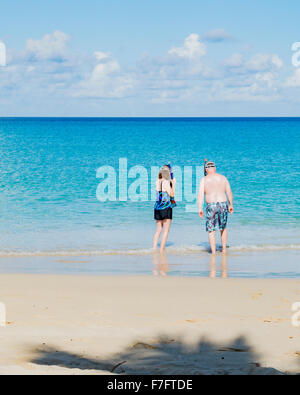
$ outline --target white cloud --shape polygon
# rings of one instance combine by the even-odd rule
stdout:
[[[66,58],[67,46],[70,39],[68,35],[60,31],[56,31],[52,34],[46,34],[43,38],[39,40],[35,40],[31,39],[27,40],[25,51],[25,56],[31,59],[40,60],[47,60],[62,61]]]
[[[276,90],[277,89],[269,89],[268,84],[262,83],[262,85],[258,77],[253,82],[244,86],[231,86],[227,84],[223,81],[218,81],[214,83],[210,92],[209,97],[209,101],[230,102],[266,102],[275,101],[279,99],[280,97]]]
[[[200,41],[200,38],[198,34],[193,33],[188,36],[184,41],[184,45],[181,47],[174,47],[170,50],[168,52],[169,55],[174,55],[182,58],[186,58],[191,60],[199,58],[205,55],[206,53],[206,48],[205,44]]]
[[[235,69],[235,71],[239,73],[260,72],[274,70],[280,70],[283,66],[283,62],[277,54],[256,54],[252,56],[247,60],[245,60],[245,56],[239,53],[235,53],[229,58],[224,60],[224,65],[229,69]]]
[[[108,59],[110,56],[110,54],[98,51],[95,51],[94,54],[95,58],[99,61],[101,61],[105,59]]]
[[[278,69],[282,68],[284,64],[282,60],[280,59],[278,55],[272,55],[271,62],[274,66]]]
[[[178,105],[189,103],[229,102],[248,101],[265,102],[278,100],[283,87],[280,76],[283,63],[277,54],[257,54],[250,56],[240,53],[236,53],[218,64],[206,56],[206,45],[200,40],[200,36],[194,33],[185,38],[182,45],[165,51],[164,56],[157,57],[145,56],[133,67],[124,69],[117,60],[108,52],[95,51],[92,57],[87,55],[78,56],[72,55],[68,50],[69,35],[58,31],[47,35],[38,40],[28,40],[25,51],[12,57],[7,67],[0,71],[0,98],[7,97],[15,98],[27,96],[69,101],[73,98],[80,103],[80,98],[101,99],[121,99],[131,96],[136,103],[178,103]],[[300,69],[296,69],[294,74],[285,81],[285,87],[293,87],[300,86]],[[88,101],[97,106],[97,100]]]
[[[282,60],[275,54],[256,54],[247,59],[245,55],[238,53],[234,54],[223,62],[223,68],[219,69],[217,65],[209,66],[209,61],[205,55],[206,51],[205,45],[200,40],[199,35],[193,33],[185,39],[183,47],[174,47],[168,51],[167,56],[153,59],[146,57],[142,65],[143,88],[148,94],[151,102],[158,102],[162,103],[174,101],[200,99],[204,101],[207,99],[214,100],[234,101],[238,100],[247,101],[268,101],[277,100],[279,96],[278,89],[279,85],[278,72],[283,66]],[[181,84],[175,84],[178,80]]]
[[[243,55],[239,53],[235,53],[229,58],[224,61],[224,65],[228,67],[236,68],[237,67],[241,67],[244,63],[244,57]]]
[[[282,60],[280,59],[278,55],[274,54],[268,55],[270,54],[257,54],[253,56],[252,56],[246,64],[246,68],[249,70],[254,71],[262,71],[267,70],[271,68],[279,69],[282,68],[283,64]]]
[[[138,63],[136,72],[139,80],[141,89],[147,96],[151,102],[164,102],[178,100],[188,96],[191,89],[197,83],[201,83],[200,80],[206,81],[208,79],[212,78],[213,70],[205,64],[206,46],[201,42],[198,34],[193,33],[186,37],[182,46],[178,47],[174,47],[167,51],[165,56],[153,58],[146,56]]]
[[[86,76],[77,84],[72,87],[72,96],[77,97],[111,98],[121,98],[130,95],[134,87],[135,82],[131,75],[122,72],[119,63],[108,54],[100,52],[95,52],[94,56],[98,62],[90,73]]]
[[[288,87],[300,87],[300,68],[296,68],[292,76],[288,77],[285,83],[285,86]]]
[[[215,43],[224,41],[228,40],[232,38],[224,29],[216,29],[208,32],[203,36],[203,39],[206,41]]]
[[[264,84],[266,87],[271,88],[275,86],[276,82],[276,76],[274,73],[270,72],[265,72],[263,73],[256,73],[255,77],[257,82],[260,83]]]
[[[208,98],[217,100],[232,101],[240,100],[245,101],[250,100],[265,101],[278,99],[279,76],[278,71],[283,67],[283,63],[277,54],[256,54],[247,59],[245,55],[237,52],[223,62],[223,68],[219,69],[217,65],[209,66],[209,61],[206,56],[206,48],[197,34],[192,34],[185,39],[183,47],[174,47],[168,51],[168,56],[152,60],[148,58],[143,71],[144,87],[151,97],[151,101],[160,102],[179,100],[192,100],[201,96],[201,100]],[[183,81],[182,87],[176,86],[173,81]],[[218,34],[222,35],[220,31],[214,31],[216,38]],[[168,81],[168,86],[163,82]]]
[[[119,72],[120,70],[120,66],[118,62],[117,61],[106,56],[99,57],[99,53],[95,51],[94,55],[99,62],[95,67],[91,75],[91,79],[95,81],[95,82],[102,79],[107,76],[113,73]]]
[[[280,88],[279,71],[283,66],[283,63],[277,54],[257,54],[253,55],[247,60],[244,54],[236,53],[222,63],[225,67],[224,74],[220,84],[216,88],[212,90],[212,97],[221,101],[253,101],[264,102],[278,100]]]
[[[236,53],[223,62],[224,68],[223,76],[217,82],[213,84],[210,96],[210,100],[223,101],[251,101],[264,102],[278,100],[280,97],[280,87],[279,70],[283,67],[283,63],[277,54],[256,54],[247,59],[244,54]]]

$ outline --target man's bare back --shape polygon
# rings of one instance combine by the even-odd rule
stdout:
[[[227,216],[228,212],[232,214],[234,210],[233,207],[233,197],[230,185],[226,177],[220,174],[216,173],[216,165],[212,162],[208,162],[205,167],[207,175],[201,180],[200,184],[198,197],[199,213],[200,217],[204,218],[204,211],[203,209],[204,197],[207,204],[206,211],[206,229],[209,234],[209,240],[212,253],[216,254],[216,245],[215,232],[218,226],[221,233],[223,252],[226,252],[227,240]]]
[[[204,179],[204,190],[206,203],[220,202],[224,202],[227,201],[226,192],[227,187],[228,189],[228,181],[226,177],[220,174],[216,173],[215,174],[207,175]]]

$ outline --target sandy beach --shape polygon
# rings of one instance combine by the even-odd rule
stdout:
[[[7,306],[7,325],[0,328],[0,374],[267,374],[300,373],[300,328],[292,325],[292,304],[300,300],[300,281],[291,279],[225,279],[131,276],[88,276],[4,274],[0,276],[1,302]]]

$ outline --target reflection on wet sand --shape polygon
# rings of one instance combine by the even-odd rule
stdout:
[[[168,271],[170,270],[169,268],[168,261],[164,253],[156,252],[155,254],[154,252],[153,259],[154,266],[153,273],[156,276],[162,275],[160,276],[166,276]]]
[[[210,255],[209,260],[209,277],[212,278],[220,277],[225,279],[228,278],[227,265],[227,255],[225,254],[215,255]],[[165,277],[169,274],[173,265],[177,266],[175,262],[172,262],[172,258],[170,257],[167,258],[165,254],[158,251],[153,254],[153,274],[156,276],[161,276]],[[203,271],[199,267],[199,276],[207,276],[207,269]],[[171,265],[169,264],[168,259],[171,258]],[[205,264],[205,261],[202,262]]]
[[[227,267],[227,256],[226,254],[222,254],[221,257],[221,277],[224,278],[228,278]],[[211,255],[210,262],[210,273],[209,277],[212,278],[216,278],[217,276],[216,259],[216,255]]]

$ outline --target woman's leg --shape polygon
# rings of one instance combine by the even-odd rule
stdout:
[[[153,240],[153,249],[156,250],[158,245],[158,243],[162,229],[163,225],[162,222],[164,221],[156,221],[156,229]]]
[[[162,227],[163,232],[162,236],[161,245],[160,249],[162,253],[164,251],[165,247],[167,241],[170,228],[171,224],[171,219],[167,219],[161,222],[163,222],[163,229]]]

